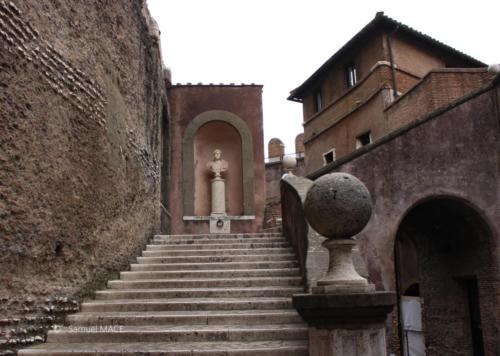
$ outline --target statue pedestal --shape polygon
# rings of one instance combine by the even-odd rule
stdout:
[[[322,245],[329,251],[329,268],[327,274],[317,282],[317,286],[312,287],[312,294],[343,294],[371,292],[375,290],[375,286],[371,284],[364,278],[360,276],[354,267],[352,259],[352,250],[356,245],[356,241],[350,238],[344,239],[337,239],[325,240]]]
[[[225,179],[218,177],[211,179],[211,214],[226,214],[225,197]]]
[[[214,214],[212,213],[210,217],[210,233],[230,233],[230,228],[231,222],[229,218],[226,214]]]
[[[218,177],[216,177],[211,180],[211,204],[210,229],[210,233],[230,233],[230,220],[227,218],[225,200],[225,179]]]

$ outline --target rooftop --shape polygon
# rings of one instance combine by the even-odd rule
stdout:
[[[188,83],[179,83],[173,84],[172,83],[171,88],[180,87],[263,87],[263,85],[261,84],[249,83],[242,83],[238,84],[232,83],[204,83],[200,82],[196,83],[186,82]]]
[[[376,29],[382,29],[384,28],[396,30],[401,33],[407,34],[431,46],[447,52],[456,57],[469,62],[473,65],[484,67],[488,65],[472,57],[429,36],[387,16],[382,12],[377,12],[375,18],[370,22],[333,55],[305,81],[298,87],[290,92],[288,100],[295,101],[301,101],[304,93],[308,88],[332,66],[337,59],[364,39],[371,32]]]

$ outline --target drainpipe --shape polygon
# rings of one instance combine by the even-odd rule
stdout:
[[[395,99],[399,96],[398,94],[396,80],[395,75],[395,63],[394,63],[392,47],[391,42],[392,35],[398,31],[399,27],[399,25],[397,25],[394,30],[390,33],[388,34],[387,39],[387,43],[389,51],[389,55],[391,68],[392,84],[394,96]]]

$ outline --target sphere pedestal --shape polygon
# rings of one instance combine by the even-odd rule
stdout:
[[[375,290],[375,286],[371,284],[364,278],[358,274],[354,267],[352,259],[352,250],[356,245],[356,241],[352,239],[334,239],[326,240],[322,245],[329,250],[329,268],[327,274],[317,282],[317,286],[312,288],[312,293],[328,293],[335,294],[350,293],[369,292]]]
[[[352,237],[361,231],[368,223],[372,210],[370,194],[365,185],[354,176],[344,173],[331,173],[323,176],[314,182],[307,194],[304,204],[305,215],[311,226],[319,233],[328,239],[322,245],[329,250],[329,266],[327,274],[317,282],[317,286],[312,288],[312,294],[294,295],[293,300],[294,307],[309,325],[309,356],[348,356],[357,355],[386,356],[385,331],[385,322],[387,315],[392,309],[396,300],[394,292],[376,292],[374,286],[358,274],[354,267],[352,259],[352,249],[357,243]]]

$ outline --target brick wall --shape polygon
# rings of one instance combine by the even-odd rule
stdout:
[[[480,69],[446,69],[434,70],[430,72],[416,85],[412,88],[403,96],[388,107],[386,111],[388,125],[387,126],[388,132],[392,131],[431,111],[444,106],[489,82],[492,78],[492,74],[487,72],[486,68]]]

